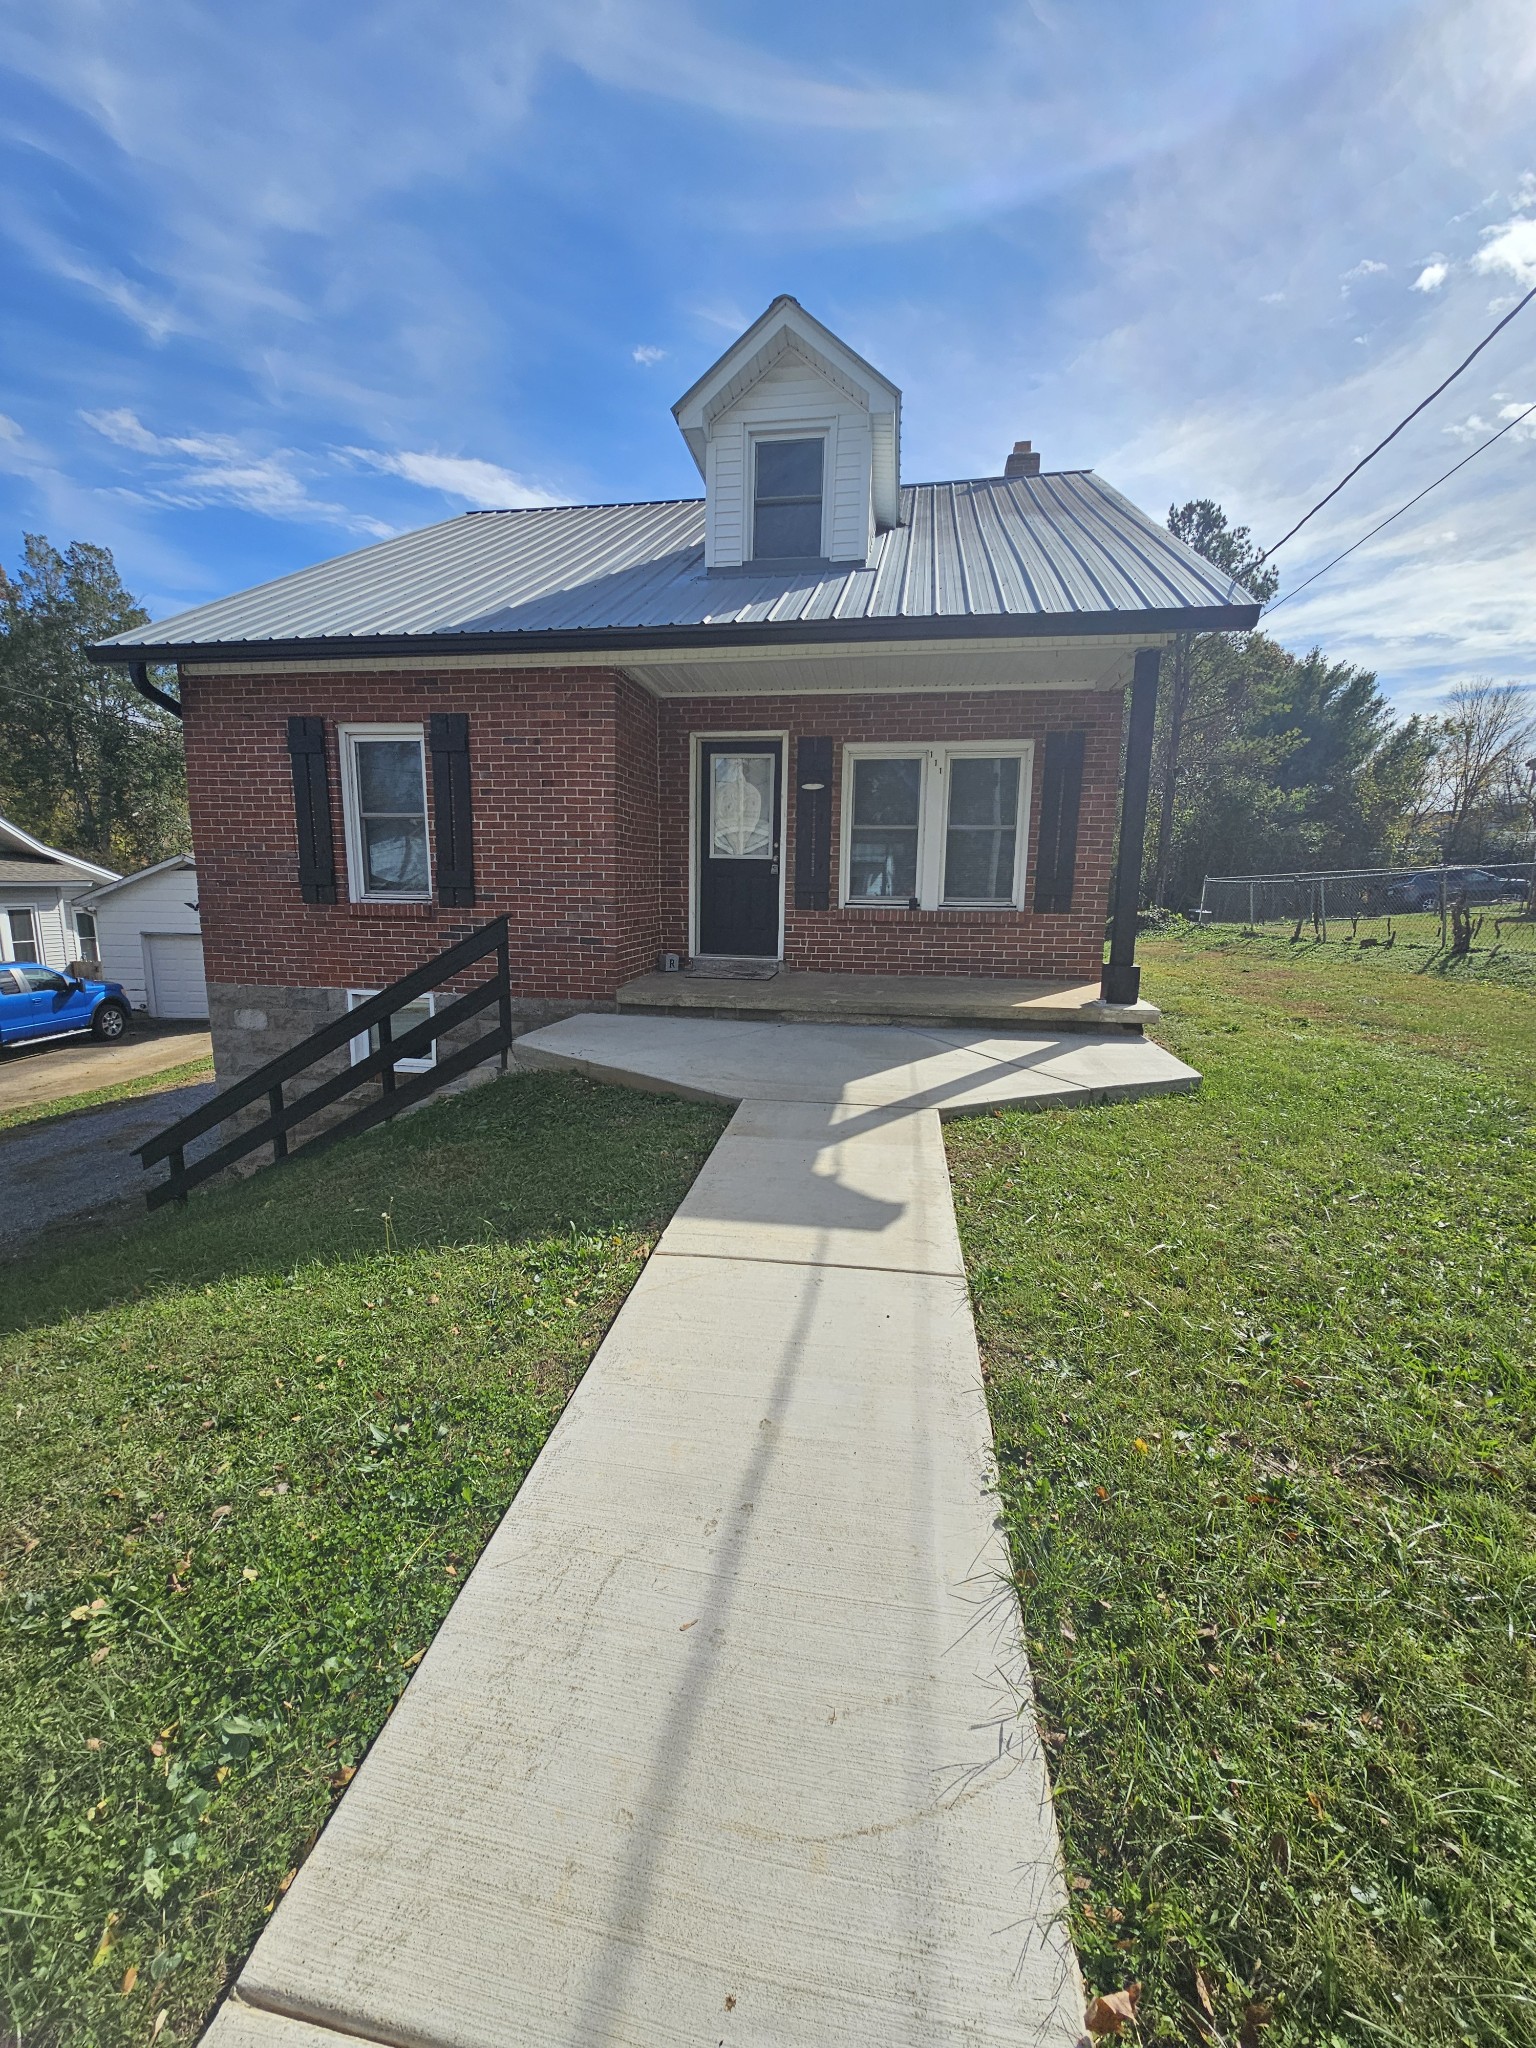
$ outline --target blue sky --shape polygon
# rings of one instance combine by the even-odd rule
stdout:
[[[0,210],[0,560],[13,559],[22,529],[106,543],[155,617],[474,505],[693,495],[699,486],[668,407],[775,292],[789,290],[903,387],[906,479],[995,474],[1015,437],[1031,436],[1049,467],[1091,466],[1156,514],[1189,495],[1213,495],[1264,540],[1275,538],[1536,280],[1536,9],[1524,0],[1035,0],[1035,4],[695,4],[680,0],[328,1],[0,0],[5,207]],[[1458,676],[1536,677],[1536,415],[1455,481],[1273,618],[1280,638],[1370,664],[1403,709],[1427,707]],[[1536,306],[1280,558],[1289,589],[1536,395]]]

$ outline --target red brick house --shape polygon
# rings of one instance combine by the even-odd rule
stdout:
[[[779,298],[673,408],[705,483],[701,500],[469,513],[125,635],[92,651],[105,662],[178,666],[210,1008],[220,1075],[227,1082],[494,916],[509,918],[518,1013],[530,1023],[613,1003],[661,965],[762,962],[763,972],[1028,979],[1098,992],[1120,804],[1143,813],[1158,651],[1176,631],[1251,628],[1259,610],[1246,593],[1087,471],[1046,474],[1021,443],[1000,477],[902,486],[899,391],[790,298]],[[1134,873],[1125,878],[1106,999],[1133,1003]]]

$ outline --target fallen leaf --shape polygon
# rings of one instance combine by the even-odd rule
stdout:
[[[250,1567],[245,1567],[242,1571],[242,1579],[248,1582],[256,1582],[258,1575],[257,1569]]]
[[[1117,2036],[1136,2024],[1135,2009],[1141,1993],[1141,1984],[1138,1980],[1123,1990],[1094,1998],[1089,2004],[1086,2015],[1086,2023],[1089,2033],[1098,2036],[1108,2035]]]
[[[296,1868],[290,1868],[279,1883],[278,1890],[279,1894],[285,1894],[296,1876]]]
[[[1214,2019],[1214,2007],[1210,1987],[1202,1971],[1197,1968],[1194,1973],[1194,1986],[1197,1999],[1207,2018]]]
[[[1070,1889],[1081,1892],[1092,1891],[1092,1880],[1084,1875],[1074,1876],[1070,1882]]]
[[[724,2009],[728,2012],[734,2010],[737,2002],[735,1994],[728,1994],[725,1999],[724,2004]]]
[[[440,1302],[440,1296],[435,1293],[431,1293],[428,1297],[429,1304],[437,1306]]]
[[[168,2008],[163,2008],[156,2014],[150,2038],[151,2045],[158,2039],[168,2020]]]
[[[1258,2048],[1261,2032],[1270,2025],[1273,2014],[1273,2007],[1267,2001],[1252,2001],[1244,2006],[1243,2024],[1239,2036],[1240,2048]]]
[[[697,1625],[697,1618],[680,1625],[679,1632],[685,1632],[693,1627]]]
[[[329,1781],[333,1789],[341,1789],[348,1785],[355,1774],[356,1770],[356,1765],[342,1765]]]
[[[1318,1793],[1314,1790],[1309,1790],[1307,1794],[1307,1801],[1319,1818],[1324,1817],[1325,1810],[1323,1801]]]
[[[100,1738],[95,1737],[85,1738],[85,1746],[87,1750],[93,1752],[100,1751],[102,1747],[102,1742]]]
[[[138,1976],[137,1965],[129,1965],[125,1971],[120,1986],[121,1995],[125,1996],[131,1994],[135,1988]]]
[[[232,1514],[233,1510],[232,1504],[223,1504],[214,1507],[212,1511],[212,1520],[216,1522]]]
[[[419,1665],[425,1654],[425,1648],[414,1653],[404,1661],[403,1668],[409,1669]]]
[[[91,1964],[92,1969],[99,1967],[104,1961],[116,1939],[116,1932],[120,1915],[115,1911],[110,1911],[107,1916]]]
[[[1288,1873],[1291,1861],[1291,1848],[1287,1836],[1282,1832],[1277,1832],[1271,1837],[1270,1848],[1275,1864],[1282,1874]]]
[[[1062,1638],[1071,1643],[1075,1644],[1077,1640],[1076,1634],[1069,1620],[1063,1620],[1060,1625],[1060,1634]]]
[[[156,1738],[149,1745],[150,1753],[157,1758],[165,1756],[165,1744]]]
[[[1140,1454],[1145,1455],[1149,1454],[1150,1446],[1146,1440],[1138,1436],[1134,1441],[1134,1449]]]

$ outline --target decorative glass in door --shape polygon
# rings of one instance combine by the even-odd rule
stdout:
[[[772,859],[775,757],[761,753],[717,753],[710,757],[709,858],[719,860],[761,860]]]

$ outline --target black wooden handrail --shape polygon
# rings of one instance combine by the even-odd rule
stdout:
[[[504,1071],[513,1036],[507,920],[494,921],[312,1034],[135,1149],[145,1169],[162,1159],[170,1161],[169,1176],[149,1190],[146,1199],[151,1210],[171,1200],[185,1202],[187,1191],[263,1145],[271,1144],[274,1164],[300,1152],[313,1152],[391,1117],[479,1063],[499,1054]],[[400,1010],[493,952],[498,956],[492,976],[396,1038],[391,1021]],[[425,1072],[401,1078],[396,1063],[414,1056],[494,1003],[499,1011],[497,1025]],[[284,1098],[283,1084],[377,1026],[379,1048],[290,1101]],[[381,1083],[381,1095],[292,1148],[289,1131],[373,1078]],[[189,1165],[185,1161],[186,1145],[264,1097],[269,1114]]]

